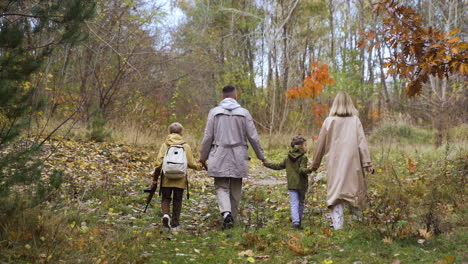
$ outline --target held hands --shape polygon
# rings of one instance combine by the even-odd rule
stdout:
[[[208,170],[207,166],[205,162],[201,160],[198,160],[198,164],[199,162],[202,166],[204,170],[208,171]]]
[[[268,164],[268,161],[269,160],[266,159],[262,160],[262,162],[263,165],[264,167],[267,162]]]

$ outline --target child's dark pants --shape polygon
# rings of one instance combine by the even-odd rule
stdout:
[[[162,196],[162,201],[161,203],[163,215],[164,214],[170,215],[170,208],[171,198],[173,202],[173,212],[171,218],[171,226],[174,227],[179,226],[179,223],[182,206],[182,202],[184,189],[180,188],[172,187],[163,187],[161,188]]]

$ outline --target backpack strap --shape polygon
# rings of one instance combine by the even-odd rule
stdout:
[[[189,186],[188,175],[187,173],[185,177],[186,179],[186,187],[187,191],[186,196],[187,194],[187,198],[188,200],[190,196],[189,193]],[[184,142],[180,144],[182,147],[188,143]],[[185,147],[184,150],[185,152]]]
[[[187,194],[187,198],[189,201],[189,195],[190,197],[189,192],[189,185],[188,176],[186,176],[186,182]]]

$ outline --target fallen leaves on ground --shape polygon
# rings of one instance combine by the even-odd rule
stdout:
[[[289,249],[297,254],[302,255],[304,255],[304,248],[302,245],[301,240],[301,236],[298,234],[288,234],[289,239],[286,244]]]
[[[237,254],[241,257],[245,257],[246,256],[253,257],[255,255],[253,251],[251,250],[244,250],[246,251],[242,251],[239,253]]]
[[[393,243],[393,239],[389,237],[384,237],[382,240],[384,243],[391,244]]]
[[[419,235],[423,238],[427,240],[431,239],[433,237],[433,233],[429,231],[429,232],[425,229],[419,229]]]
[[[455,256],[447,256],[443,258],[436,262],[436,264],[450,264],[454,262],[455,258]]]

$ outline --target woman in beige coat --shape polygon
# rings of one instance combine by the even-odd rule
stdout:
[[[369,152],[362,125],[358,117],[358,110],[354,107],[351,97],[345,92],[339,92],[334,101],[330,111],[329,117],[326,118],[321,129],[317,145],[315,149],[312,170],[316,171],[319,167],[323,156],[326,156],[327,164],[327,205],[332,211],[332,219],[334,229],[341,229],[343,225],[343,203],[347,203],[357,210],[363,208],[366,204],[367,189],[365,179],[364,170],[372,171],[372,166]]]

